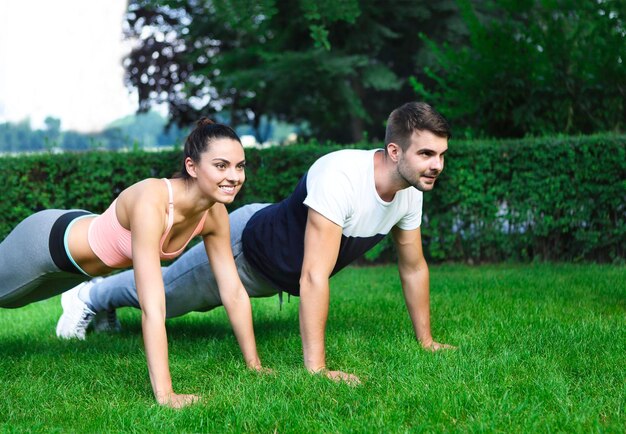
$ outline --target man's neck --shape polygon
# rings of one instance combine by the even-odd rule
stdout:
[[[374,173],[375,187],[378,194],[381,199],[387,202],[391,202],[394,198],[396,193],[397,192],[409,186],[404,181],[396,175],[396,164],[388,158],[383,150],[375,153],[374,158]]]

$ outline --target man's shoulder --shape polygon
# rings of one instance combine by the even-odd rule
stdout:
[[[367,160],[377,149],[343,149],[334,151],[324,155],[316,161],[337,161],[348,160],[356,158],[361,158]]]
[[[311,173],[321,172],[326,173],[329,171],[349,172],[363,172],[365,168],[372,164],[374,150],[345,149],[329,153],[319,158],[311,167],[309,171]]]

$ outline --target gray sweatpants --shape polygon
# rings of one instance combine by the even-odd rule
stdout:
[[[218,287],[202,242],[187,251],[170,266],[162,268],[166,300],[166,318],[177,317],[193,311],[206,311],[222,305]],[[250,297],[267,297],[279,293],[271,285],[250,266],[242,252],[241,241],[242,232],[252,215],[269,204],[251,204],[238,209],[230,214],[231,244],[239,276]],[[133,272],[129,270],[106,278],[93,286],[89,293],[90,304],[95,312],[115,309],[121,307],[140,307]]]
[[[24,219],[0,244],[0,307],[7,308],[16,308],[57,295],[90,278],[85,275],[72,273],[60,270],[54,262],[50,253],[49,240],[52,227],[59,217],[66,213],[80,210],[64,210],[52,209],[38,212]]]

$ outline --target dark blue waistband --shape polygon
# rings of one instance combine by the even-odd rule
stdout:
[[[85,274],[75,266],[66,251],[64,243],[65,232],[72,221],[79,217],[92,214],[86,211],[69,211],[58,218],[53,225],[50,232],[49,241],[49,249],[51,257],[55,264],[60,270],[81,275]]]

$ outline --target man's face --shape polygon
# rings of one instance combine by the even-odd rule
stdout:
[[[411,145],[404,151],[400,150],[397,167],[397,174],[401,178],[409,185],[414,187],[421,191],[430,191],[434,186],[436,179],[442,171],[444,166],[444,155],[448,148],[448,142],[447,138],[441,138],[428,131],[414,131],[411,137]]]

